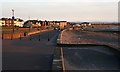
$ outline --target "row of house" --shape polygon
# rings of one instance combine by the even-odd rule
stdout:
[[[0,21],[0,26],[14,26],[12,25],[16,26],[23,27],[24,22],[23,21],[22,19],[18,18],[14,19],[14,20],[10,18],[1,18]]]
[[[67,21],[48,21],[44,20],[46,21],[36,20],[28,20],[24,22],[22,19],[18,18],[14,19],[14,20],[10,18],[1,18],[0,21],[0,26],[13,26],[26,27],[31,27],[29,28],[36,27],[43,27],[52,26],[56,27],[63,28],[66,26],[67,26]]]
[[[61,28],[61,29],[65,27],[66,25],[67,27],[67,21],[48,21],[44,20],[46,21],[36,20],[29,20],[25,22],[23,26],[24,27],[31,27],[29,28],[34,27],[51,27],[49,26],[53,27],[52,26]]]
[[[91,26],[92,24],[88,22],[84,22],[80,23],[72,23],[73,25],[73,27],[82,27]]]

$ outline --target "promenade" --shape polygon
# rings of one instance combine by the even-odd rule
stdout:
[[[98,71],[103,72],[119,72],[120,70],[120,65],[119,63],[120,59],[120,55],[119,51],[120,49],[118,45],[118,33],[114,32],[104,32],[100,31],[98,32],[94,31],[72,30],[66,30],[68,29],[64,30],[60,33],[59,42],[58,44],[62,46],[63,58],[63,62],[64,70],[69,70],[71,72],[74,70],[81,71],[90,72],[88,71],[94,72]]]
[[[93,44],[102,45],[106,45],[111,47],[116,48],[120,50],[120,48],[118,44],[118,33],[106,32],[98,32],[90,31],[76,30],[65,30],[61,33],[60,37],[61,35],[60,40],[61,40],[60,43],[63,44]]]
[[[47,31],[36,34],[29,36],[21,38],[21,40],[19,39],[15,39],[11,40],[3,39],[2,42],[2,69],[3,71],[6,70],[22,70],[22,72],[24,72],[23,70],[50,70],[52,69],[53,58],[54,54],[54,48],[56,48],[56,40],[59,33],[59,31],[55,30],[51,30],[53,31]],[[49,42],[48,40],[49,37]],[[18,72],[20,71],[16,71]]]

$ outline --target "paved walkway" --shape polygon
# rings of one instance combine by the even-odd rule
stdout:
[[[40,34],[31,35],[31,41],[29,36],[27,37],[21,38],[21,41],[20,39],[8,40],[2,40],[2,61],[3,59],[2,65],[2,69],[5,70],[50,70],[52,69],[52,65],[54,52],[54,48],[56,48],[56,42],[57,36],[59,33],[59,31],[47,31],[49,32],[38,33]],[[48,42],[48,38],[49,36],[49,40]],[[40,36],[40,41],[39,39]]]
[[[54,50],[54,52],[53,63],[52,70],[59,70],[60,71],[61,70],[62,72],[62,61],[61,57],[60,48],[56,47]]]

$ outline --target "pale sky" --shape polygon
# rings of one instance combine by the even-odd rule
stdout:
[[[1,8],[3,9],[0,9],[1,14],[0,17],[11,17],[12,13],[12,11],[10,10],[14,9],[15,11],[15,17],[19,17],[25,20],[28,20],[30,16],[30,19],[48,20],[59,20],[76,21],[87,21],[92,22],[90,21],[105,22],[118,22],[118,1],[120,0],[11,0],[2,0],[1,3]]]

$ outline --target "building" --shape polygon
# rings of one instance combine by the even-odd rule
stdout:
[[[1,18],[0,21],[0,26],[9,26],[13,25],[13,20],[10,18]]]
[[[81,25],[84,26],[89,26],[92,25],[88,22],[82,22]]]
[[[24,23],[23,27],[30,27],[31,28],[35,27],[39,27],[43,24],[40,24],[43,22],[36,20],[29,20],[25,22]]]
[[[41,27],[43,29],[49,27],[54,27],[52,26],[57,27],[61,29],[62,29],[67,26],[67,21],[46,21],[48,20],[43,21],[39,20],[40,21],[36,20],[29,20],[25,22],[23,27]]]
[[[14,25],[14,26],[23,27],[24,21],[21,19],[17,18],[16,20],[15,18]]]
[[[67,26],[67,21],[60,21],[60,29],[61,29]]]
[[[48,23],[50,26],[54,26],[55,22],[53,21],[48,21]]]
[[[62,29],[67,26],[67,21],[55,21],[54,26],[59,27],[61,29]]]
[[[0,21],[0,26],[5,26],[6,24],[6,18],[1,18]]]
[[[44,29],[54,24],[54,21],[50,21],[44,20],[46,21],[36,20],[29,20],[24,23],[24,27],[39,27],[43,29]]]
[[[9,26],[7,27],[12,26],[14,26],[23,27],[23,23],[24,23],[22,19],[18,18],[13,20],[14,19],[8,18],[1,18],[0,21],[0,26]]]

